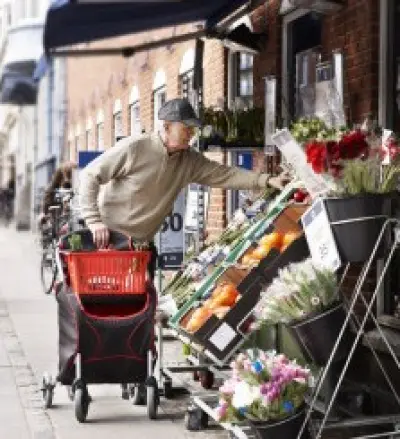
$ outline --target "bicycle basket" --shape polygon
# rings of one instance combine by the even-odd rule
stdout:
[[[123,294],[144,294],[146,291],[146,274],[147,266],[150,260],[151,253],[146,251],[119,251],[108,250],[104,251],[84,252],[66,252],[66,258],[71,285],[74,292],[80,295]]]

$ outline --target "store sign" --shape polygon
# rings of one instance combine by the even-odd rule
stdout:
[[[301,219],[303,227],[311,255],[313,261],[318,265],[334,271],[340,268],[341,262],[339,254],[333,234],[323,200],[319,199],[304,213]]]
[[[185,193],[182,191],[174,203],[173,211],[165,219],[160,232],[156,235],[156,243],[158,248],[160,268],[165,269],[177,269],[181,267],[183,263],[184,247],[184,223],[185,201]]]
[[[279,149],[286,160],[293,168],[298,176],[301,180],[312,197],[328,192],[330,188],[325,180],[320,175],[316,174],[308,163],[303,149],[295,140],[287,128],[277,132],[272,138],[274,142]]]

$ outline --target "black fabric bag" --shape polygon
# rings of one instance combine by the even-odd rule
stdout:
[[[156,292],[153,286],[148,282],[147,294],[128,297],[113,296],[80,298],[76,295],[65,285],[61,286],[57,294],[59,334],[59,381],[65,385],[71,385],[75,378],[75,367],[74,363],[77,352],[81,353],[82,367],[82,378],[85,383],[137,383],[144,382],[147,377],[147,357],[149,349],[154,350],[154,318],[156,303]]]

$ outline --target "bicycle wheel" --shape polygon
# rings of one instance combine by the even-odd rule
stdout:
[[[51,249],[43,251],[41,262],[41,280],[43,289],[45,294],[49,294],[51,293],[57,278],[57,265],[54,258],[54,254]]]

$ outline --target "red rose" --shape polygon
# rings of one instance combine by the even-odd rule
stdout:
[[[306,150],[307,162],[310,163],[314,171],[319,174],[327,171],[327,152],[326,145],[322,142],[314,141],[306,144]]]
[[[369,146],[366,140],[366,136],[361,131],[357,130],[343,136],[339,143],[340,152],[339,155],[342,160],[349,160],[359,158],[368,158]]]

